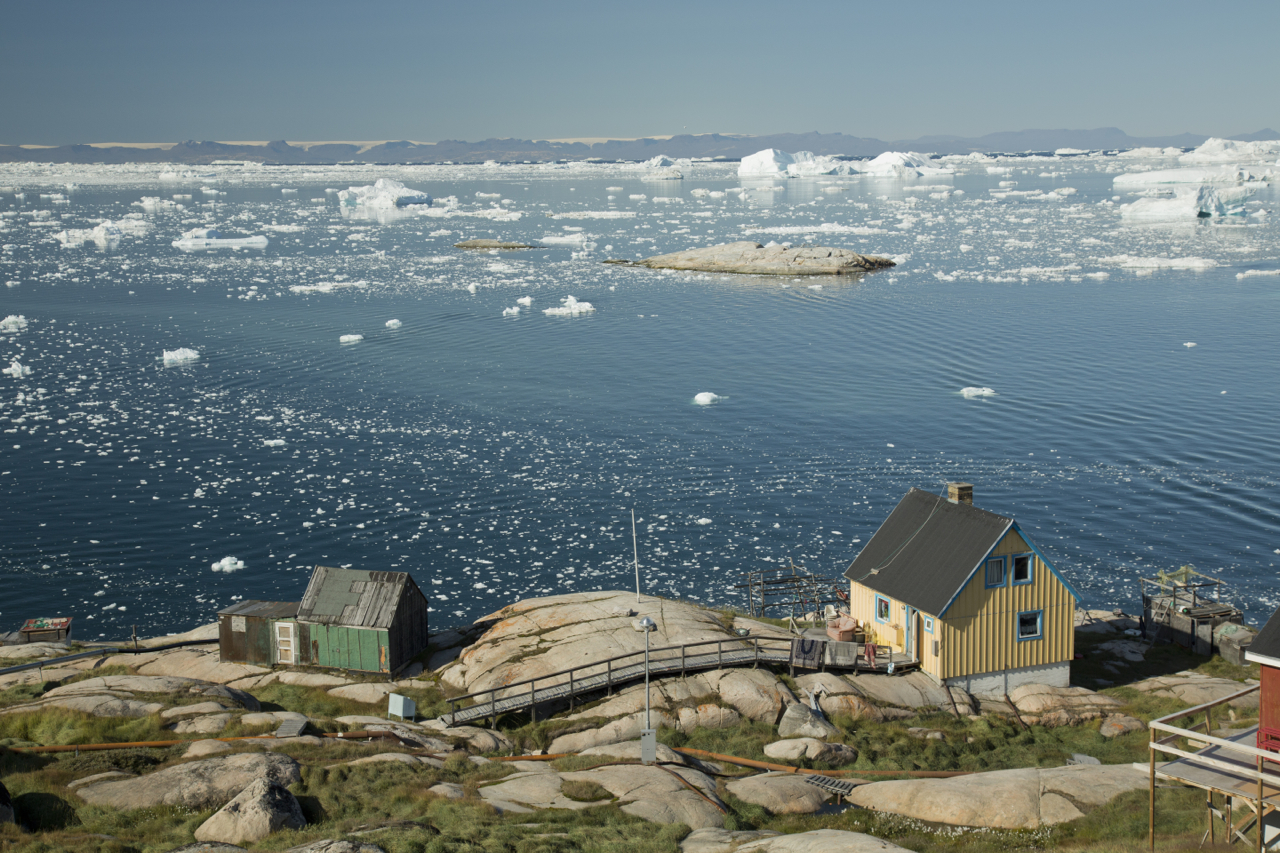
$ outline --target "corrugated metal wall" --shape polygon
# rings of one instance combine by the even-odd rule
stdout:
[[[224,615],[219,617],[219,637],[220,661],[270,666],[275,663],[275,652],[273,632],[274,621],[260,617],[244,616],[245,632],[231,630],[233,616]]]
[[[1071,660],[1074,655],[1074,600],[1067,588],[1048,569],[1038,557],[1034,557],[1033,583],[1013,586],[1008,576],[1011,572],[1006,564],[1006,585],[991,589],[985,588],[985,570],[980,568],[945,613],[945,621],[939,620],[942,660],[940,677],[944,679],[965,675],[1001,671]],[[1040,639],[1018,641],[1017,635],[1018,613],[1043,610],[1042,635]],[[1029,552],[1030,548],[1015,531],[1010,531],[992,552],[992,556],[1008,556]]]

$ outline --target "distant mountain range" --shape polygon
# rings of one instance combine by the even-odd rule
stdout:
[[[0,146],[0,162],[83,163],[145,163],[208,164],[226,159],[279,164],[384,163],[477,163],[490,160],[539,162],[588,159],[638,161],[661,155],[676,158],[718,158],[734,161],[765,148],[847,157],[872,157],[891,150],[944,154],[1050,152],[1062,148],[1106,150],[1146,147],[1196,147],[1209,137],[1190,133],[1161,137],[1132,137],[1115,127],[1089,130],[1031,130],[995,133],[973,138],[943,135],[927,136],[911,140],[885,141],[836,133],[793,133],[756,136],[708,134],[606,141],[592,143],[511,139],[489,139],[477,142],[447,140],[435,143],[385,142],[374,144],[344,143],[290,143],[282,141],[258,144],[185,141],[169,147],[98,146],[82,144],[53,147]],[[1258,132],[1229,137],[1243,141],[1280,140],[1280,133],[1266,128]]]

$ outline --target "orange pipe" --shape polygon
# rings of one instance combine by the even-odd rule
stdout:
[[[972,775],[972,771],[919,771],[885,770],[827,771],[812,770],[786,765],[781,765],[688,748],[673,748],[673,751],[695,757],[720,761],[758,769],[799,774],[835,777],[873,775],[903,775],[915,778],[948,778],[960,776]]]

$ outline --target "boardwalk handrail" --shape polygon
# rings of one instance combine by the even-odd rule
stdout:
[[[448,699],[452,716],[456,715],[458,704],[470,699],[475,706],[481,706],[480,697],[490,697],[491,704],[498,699],[497,694],[529,685],[530,704],[535,704],[537,682],[545,682],[567,675],[570,685],[580,679],[583,670],[605,667],[606,682],[603,686],[609,689],[614,685],[614,663],[634,658],[636,664],[644,660],[645,650],[641,650],[607,658],[523,680],[502,685]],[[687,659],[687,649],[716,645],[718,662],[723,660],[725,644],[731,644],[730,652],[753,651],[752,662],[761,660],[761,642],[785,645],[786,654],[790,656],[791,638],[743,637],[739,638],[725,638],[673,645],[649,649],[650,669],[657,662],[676,661],[674,656],[654,661],[652,656],[663,651],[680,651],[682,666]],[[767,660],[777,660],[772,654]],[[776,653],[775,648],[765,650]],[[620,680],[631,680],[629,676]]]
[[[198,645],[210,645],[218,640],[188,640],[158,646],[133,648],[125,647],[95,647],[83,652],[61,657],[44,659],[11,667],[0,669],[0,675],[10,674],[26,670],[54,666],[61,663],[96,656],[106,657],[114,655],[129,654],[142,654]]]

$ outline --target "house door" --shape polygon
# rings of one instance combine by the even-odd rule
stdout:
[[[285,622],[279,622],[275,624],[276,632],[277,662],[283,664],[295,664],[294,647],[294,624]]]

